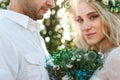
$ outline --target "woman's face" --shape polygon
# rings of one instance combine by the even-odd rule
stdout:
[[[105,38],[105,36],[103,32],[103,27],[102,20],[100,16],[97,11],[85,2],[83,1],[85,0],[80,0],[82,1],[78,0],[81,1],[76,3],[75,12],[75,19],[79,26],[81,31],[82,31],[82,34],[86,41],[89,45],[99,45]]]

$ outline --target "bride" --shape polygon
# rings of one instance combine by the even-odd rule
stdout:
[[[80,47],[86,48],[88,50],[92,47],[94,47],[98,52],[102,52],[104,55],[103,63],[104,63],[103,67],[99,70],[97,70],[91,78],[90,80],[120,80],[120,44],[120,6],[120,1],[118,0],[73,0],[72,3],[72,7],[71,5],[73,12],[73,16],[74,14],[75,21],[77,25],[78,35],[76,39],[77,46]]]

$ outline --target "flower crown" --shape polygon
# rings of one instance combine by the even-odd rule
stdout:
[[[97,1],[100,2],[102,7],[104,8],[108,8],[109,11],[115,13],[120,13],[120,0],[88,0],[89,2],[93,1]]]

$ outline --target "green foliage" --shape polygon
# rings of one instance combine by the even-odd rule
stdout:
[[[65,0],[60,4],[62,5],[57,5],[56,2],[55,3],[56,6],[53,8],[51,10],[50,18],[44,19],[43,23],[45,26],[45,30],[44,30],[39,33],[43,36],[44,40],[46,37],[49,37],[50,41],[49,39],[49,42],[46,42],[47,48],[48,49],[50,53],[52,53],[57,49],[58,49],[59,46],[63,45],[73,47],[75,47],[74,42],[73,44],[72,40],[65,40],[65,44],[63,44],[61,40],[63,37],[63,33],[64,31],[63,26],[60,28],[56,30],[58,24],[59,26],[60,24],[61,17],[58,17],[57,13],[58,14],[60,9],[64,7],[64,5],[66,2],[66,0]],[[55,13],[52,13],[53,12]]]
[[[41,34],[45,40],[46,37],[49,37],[50,38],[49,42],[46,42],[47,48],[51,54],[59,45],[63,44],[61,43],[61,39],[63,35],[62,32],[63,34],[63,28],[61,28],[57,31],[55,30],[57,25],[59,24],[60,17],[59,19],[57,16],[57,11],[61,8],[58,6],[55,7],[50,10],[55,12],[53,15],[51,12],[50,17],[49,19],[44,19],[43,23],[45,26],[46,31],[45,29],[45,31],[41,31]],[[45,32],[47,33],[44,33]]]
[[[83,49],[69,48],[65,48],[61,50],[58,50],[52,54],[52,56],[47,60],[47,64],[48,64],[46,68],[48,69],[49,75],[51,79],[52,80],[89,80],[90,78],[93,74],[98,68],[102,67],[102,61],[101,57],[102,58],[101,54],[99,54],[95,51],[93,50],[87,51]]]
[[[10,0],[3,0],[1,1],[0,2],[0,8],[7,9],[7,7],[9,3]]]
[[[88,2],[97,1],[101,4],[102,7],[109,10],[110,12],[115,13],[120,13],[120,0],[88,0]]]

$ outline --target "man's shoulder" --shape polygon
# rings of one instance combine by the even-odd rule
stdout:
[[[12,14],[9,14],[9,10],[0,10],[0,24],[6,25],[5,24],[5,23],[8,24],[6,23],[13,22],[11,19],[8,18],[12,16]],[[13,15],[14,15],[14,14],[13,13]]]
[[[4,14],[0,12],[0,31],[4,31],[4,29],[6,29],[12,24],[14,24],[14,22],[10,20],[10,19],[5,16],[4,15]]]
[[[7,24],[10,20],[6,17],[4,15],[0,14],[0,26],[3,25],[7,25]]]
[[[3,32],[5,28],[5,27],[8,23],[7,24],[7,19],[0,15],[0,32]]]

